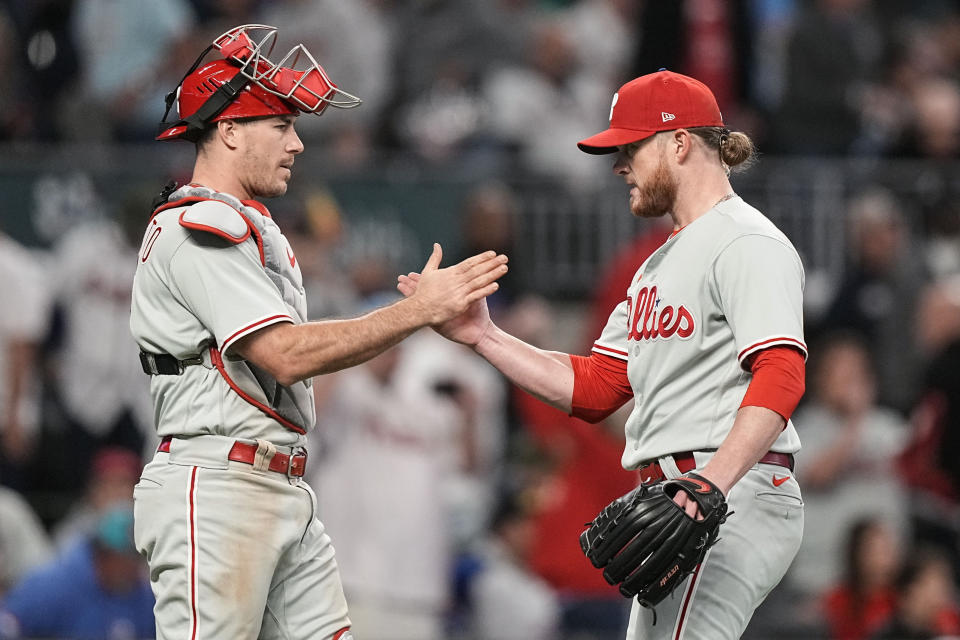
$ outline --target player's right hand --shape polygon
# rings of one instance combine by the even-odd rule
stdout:
[[[490,320],[485,298],[498,289],[496,280],[507,272],[507,256],[490,251],[471,257],[456,265],[442,269],[438,268],[443,253],[439,245],[435,243],[434,250],[421,273],[412,272],[398,277],[397,289],[408,298],[417,300],[430,318],[427,322],[448,339],[474,346],[487,330]]]

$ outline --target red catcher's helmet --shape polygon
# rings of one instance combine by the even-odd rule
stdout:
[[[196,113],[214,94],[218,88],[228,83],[240,74],[240,68],[224,59],[218,59],[205,64],[188,75],[177,89],[175,104],[182,120]],[[300,112],[292,104],[252,83],[247,83],[222,111],[205,122],[210,123],[225,119],[292,114]],[[160,141],[185,137],[188,127],[187,123],[172,125],[155,138]]]
[[[275,44],[277,29],[264,25],[242,25],[222,34],[202,53],[176,89],[166,97],[167,107],[157,140],[185,139],[196,142],[207,124],[225,119],[291,114],[303,111],[320,115],[328,105],[343,108],[359,107],[360,99],[339,89],[302,44],[292,48],[276,65],[267,58]],[[201,62],[211,49],[216,49],[225,57],[200,66]],[[170,123],[166,119],[174,103],[180,120]]]

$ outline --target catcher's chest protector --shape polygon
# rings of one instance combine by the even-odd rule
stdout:
[[[256,242],[264,270],[279,292],[290,316],[297,325],[307,321],[307,306],[301,271],[290,245],[263,205],[252,201],[242,202],[234,196],[196,185],[185,185],[172,193],[163,209],[175,208],[180,202],[187,207],[180,216],[180,224],[191,229],[210,232],[235,244],[247,241]],[[315,412],[311,378],[284,388],[266,371],[247,361],[233,361],[222,357],[223,375],[258,403],[265,406],[268,413],[291,430],[304,433],[315,424]]]

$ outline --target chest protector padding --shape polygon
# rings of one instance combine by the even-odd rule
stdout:
[[[288,242],[261,203],[245,203],[231,195],[217,192],[205,187],[187,185],[171,193],[165,208],[169,208],[181,200],[187,200],[190,205],[206,201],[217,201],[227,204],[231,209],[223,207],[206,207],[196,215],[183,214],[180,223],[195,230],[211,232],[234,241],[256,242],[264,270],[279,292],[290,316],[297,325],[307,321],[306,301],[301,272]],[[303,433],[312,428],[315,422],[315,410],[311,378],[287,387],[281,385],[265,370],[248,361],[222,357],[223,366],[221,371],[233,390],[292,430]],[[242,240],[237,228],[237,214],[244,219],[251,233]]]

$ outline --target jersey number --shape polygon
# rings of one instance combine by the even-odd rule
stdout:
[[[155,220],[153,220],[144,237],[143,243],[142,243],[139,255],[141,263],[146,261],[162,229],[159,225],[157,225]]]

